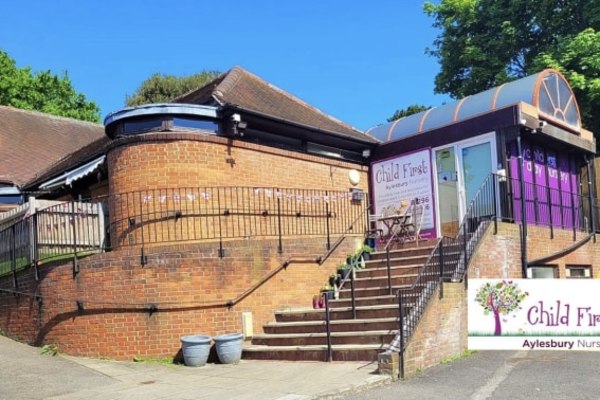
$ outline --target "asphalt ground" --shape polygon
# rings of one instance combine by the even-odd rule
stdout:
[[[515,400],[521,399],[528,400],[571,400],[600,399],[600,352],[552,351],[531,351],[480,351],[460,360],[430,368],[412,379],[397,382],[358,393],[349,394],[343,398],[349,400],[426,399],[435,400],[458,399],[481,400],[487,399],[500,400],[508,399]]]
[[[600,399],[600,352],[538,351],[480,351],[458,360],[431,368],[408,380],[391,382],[389,378],[376,373],[376,363],[334,363],[259,361],[243,361],[236,365],[207,364],[203,367],[192,368],[180,365],[140,362],[126,362],[59,355],[53,356],[42,354],[42,350],[0,336],[0,400],[76,400],[125,399],[130,400],[177,399],[260,399],[287,400],[330,399],[364,400],[457,399],[481,400],[488,399],[531,399]]]

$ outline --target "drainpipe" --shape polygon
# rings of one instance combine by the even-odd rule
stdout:
[[[527,277],[527,227],[526,216],[525,193],[524,173],[523,166],[523,159],[521,139],[521,131],[517,137],[517,149],[518,167],[519,181],[521,196],[520,196],[522,224],[521,225],[521,253],[522,275],[523,279]]]

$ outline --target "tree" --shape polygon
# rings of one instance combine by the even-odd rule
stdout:
[[[403,109],[397,110],[396,111],[391,117],[387,119],[387,122],[391,122],[395,120],[424,111],[430,108],[432,108],[423,105],[413,104]]]
[[[600,29],[600,3],[596,0],[540,0],[533,2],[529,0],[441,0],[439,4],[425,3],[424,7],[425,13],[434,18],[433,26],[442,30],[427,53],[439,59],[440,70],[435,79],[435,93],[446,93],[455,98],[460,98],[480,92],[514,79],[538,72],[542,64],[539,60],[540,54],[551,55],[556,61],[561,61],[557,55],[576,37],[587,28]],[[587,103],[588,91],[579,91],[580,102]],[[585,115],[584,126],[588,127],[594,125],[590,115]],[[580,74],[589,77],[588,72],[580,69]],[[572,60],[576,65],[577,59]]]
[[[533,69],[553,68],[560,71],[568,80],[575,94],[582,117],[586,122],[585,127],[600,135],[600,33],[588,28],[574,37],[561,42],[554,53],[541,53],[533,62]]]
[[[487,282],[480,287],[476,294],[476,302],[484,308],[484,315],[489,315],[491,312],[494,316],[495,324],[494,336],[500,336],[502,331],[500,315],[506,315],[518,308],[520,304],[528,294],[520,289],[517,284],[512,281],[502,281],[495,284]]]
[[[126,95],[126,106],[134,106],[151,103],[169,102],[176,97],[203,86],[217,78],[221,73],[217,71],[207,71],[205,70],[190,76],[179,77],[172,75],[167,75],[156,73],[152,75],[140,84],[132,96]]]
[[[30,67],[18,68],[14,60],[5,52],[0,49],[0,104],[28,110],[35,110],[56,115],[99,123],[100,115],[98,106],[93,102],[87,101],[85,95],[76,92],[66,72],[59,76],[55,75],[48,70],[32,74]]]

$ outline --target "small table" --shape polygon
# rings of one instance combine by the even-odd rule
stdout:
[[[408,235],[408,228],[410,224],[411,214],[403,214],[401,215],[395,215],[382,217],[377,220],[383,223],[387,227],[389,236],[394,235],[394,228],[398,229],[396,237],[402,238]]]

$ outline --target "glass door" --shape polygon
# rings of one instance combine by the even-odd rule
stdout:
[[[473,145],[459,146],[459,150],[461,155],[459,168],[462,172],[462,180],[460,201],[461,205],[461,219],[467,211],[470,204],[477,192],[481,187],[485,180],[492,171],[492,147],[490,141]]]
[[[455,146],[449,146],[435,151],[436,168],[437,176],[437,201],[440,225],[440,235],[445,236],[455,237],[458,231],[459,223],[458,192],[457,171],[455,152]]]
[[[446,147],[435,149],[435,157],[438,221],[440,221],[438,235],[456,237],[460,224],[464,217],[470,204],[486,179],[494,170],[496,163],[495,134],[491,133],[483,136],[454,144]],[[488,200],[493,203],[493,198]],[[489,204],[492,210],[493,204]]]

